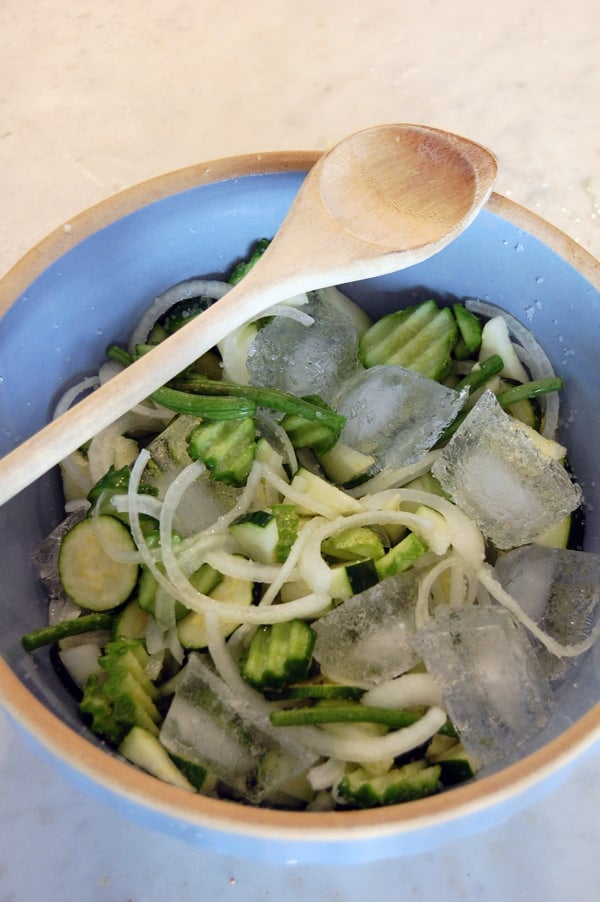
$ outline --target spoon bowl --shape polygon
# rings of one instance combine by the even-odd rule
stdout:
[[[459,235],[473,220],[492,191],[498,167],[494,156],[486,149],[468,139],[423,126],[401,124],[376,127],[349,136],[321,158],[312,169],[266,253],[243,280],[223,298],[160,345],[0,460],[0,504],[4,503],[153,392],[238,327],[267,310],[272,305],[301,292],[338,283],[359,280],[407,268],[432,256]]]

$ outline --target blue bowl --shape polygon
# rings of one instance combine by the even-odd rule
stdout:
[[[140,773],[109,752],[81,725],[75,706],[44,654],[27,655],[19,644],[22,634],[45,623],[47,603],[29,562],[32,551],[62,517],[61,485],[51,472],[0,509],[0,701],[16,728],[86,792],[103,797],[131,818],[218,851],[279,860],[350,862],[418,852],[497,823],[563,778],[573,764],[600,738],[600,661],[593,650],[583,662],[575,684],[563,687],[551,725],[524,749],[519,758],[490,775],[439,796],[372,811],[316,813],[272,811],[191,795]],[[75,218],[36,247],[0,283],[0,454],[4,454],[46,423],[58,394],[81,374],[96,371],[109,341],[124,338],[149,301],[171,284],[194,275],[223,275],[257,238],[275,233],[317,153],[275,153],[216,161],[163,176],[122,193]],[[600,552],[600,487],[596,460],[600,428],[598,339],[600,335],[600,264],[556,229],[506,199],[494,194],[473,224],[457,241],[428,261],[400,273],[346,286],[345,291],[375,315],[425,297],[477,297],[503,306],[534,331],[565,381],[563,440],[568,444],[571,464],[584,490],[587,507],[585,549]]]

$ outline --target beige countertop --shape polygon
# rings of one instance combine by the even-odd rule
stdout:
[[[447,128],[484,143],[498,155],[501,166],[497,189],[553,222],[595,255],[600,257],[600,41],[600,4],[595,0],[509,0],[496,4],[472,0],[371,0],[367,3],[350,0],[255,0],[248,4],[233,0],[106,0],[100,5],[84,0],[39,0],[29,3],[1,0],[0,21],[3,46],[0,63],[0,274],[6,271],[38,240],[85,208],[122,189],[154,175],[221,156],[267,150],[325,148],[356,129],[389,121],[412,121]]]

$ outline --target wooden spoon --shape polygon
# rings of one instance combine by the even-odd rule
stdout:
[[[308,290],[359,280],[407,268],[437,253],[469,226],[490,195],[497,172],[497,161],[488,150],[471,141],[440,130],[417,125],[395,124],[368,129],[351,135],[321,157],[309,173],[278,232],[262,258],[228,294],[151,351],[0,460],[0,504],[8,500],[97,433],[173,377],[225,337],[229,332],[289,297]]]

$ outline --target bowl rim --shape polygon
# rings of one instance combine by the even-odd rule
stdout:
[[[275,841],[318,842],[370,839],[437,827],[505,802],[547,779],[590,748],[600,737],[600,702],[546,746],[498,772],[437,795],[407,803],[363,811],[303,812],[257,808],[195,794],[167,785],[98,747],[59,719],[25,687],[4,659],[0,659],[0,701],[10,718],[61,762],[122,799],[193,827]],[[96,231],[145,206],[178,193],[217,182],[252,175],[308,171],[321,156],[322,151],[277,151],[235,156],[192,165],[139,183],[81,212],[34,246],[0,281],[0,317],[48,266]],[[543,242],[600,291],[600,262],[558,228],[506,197],[493,192],[485,208]]]

